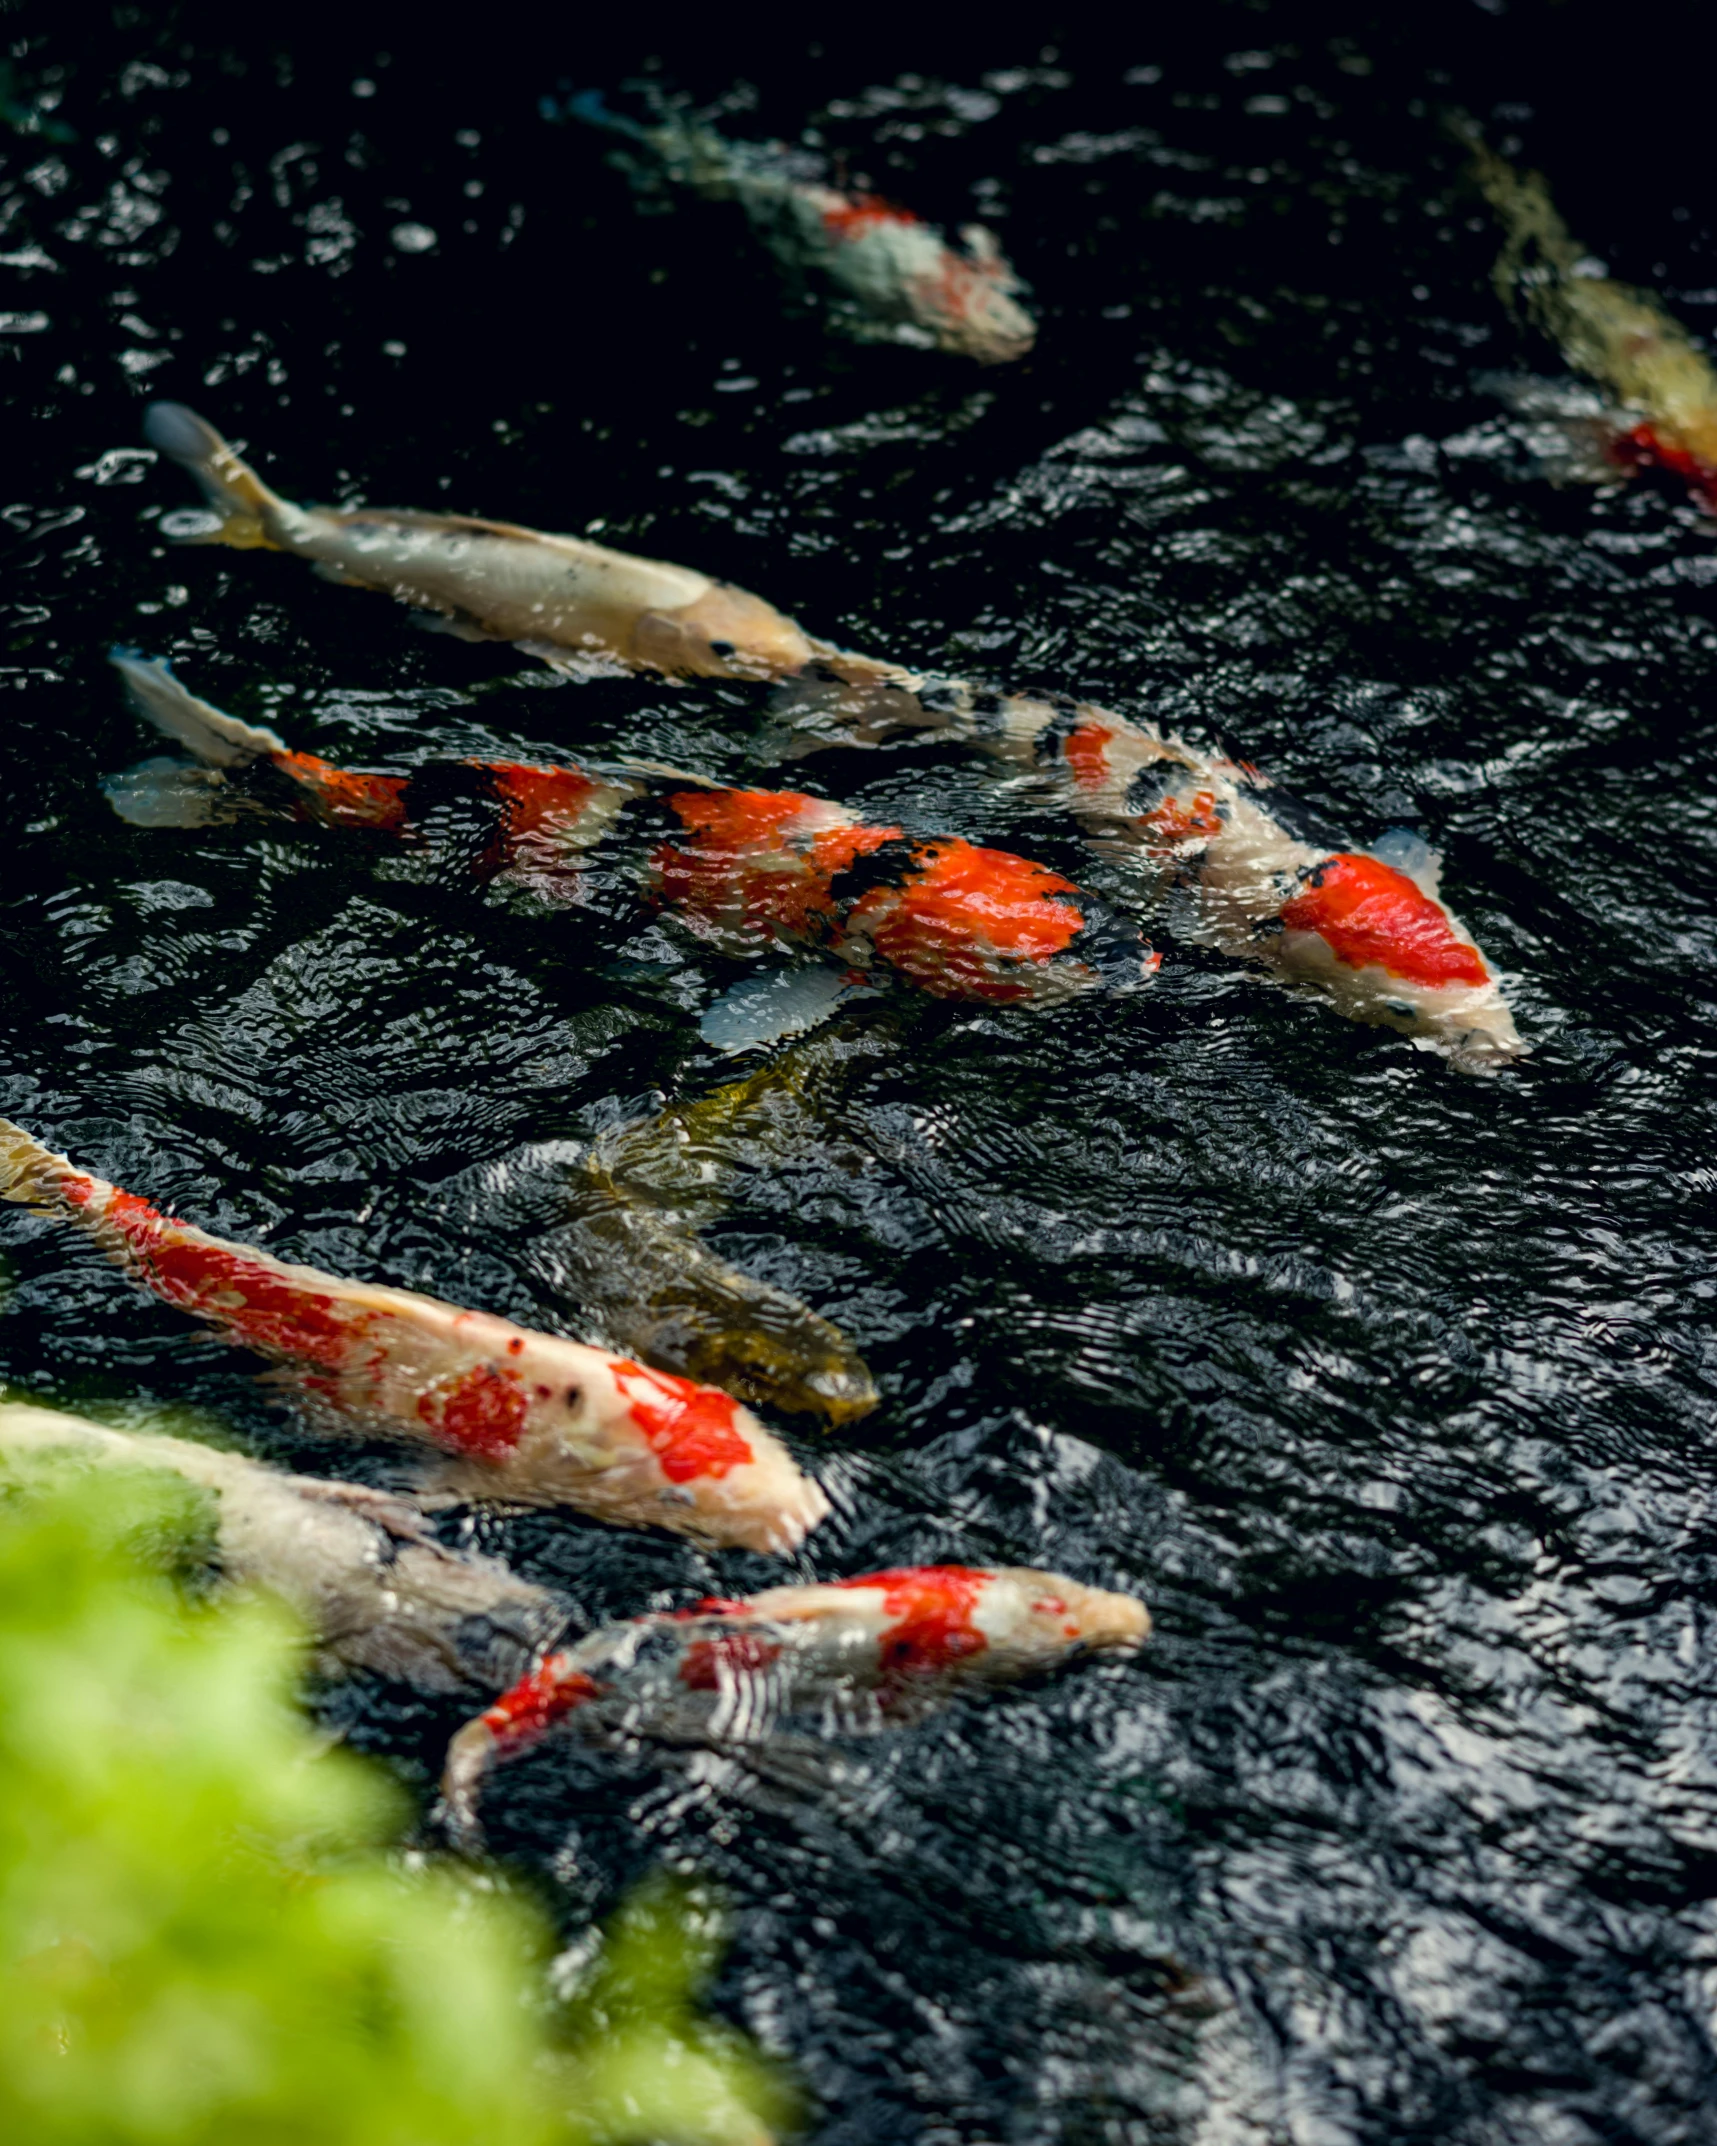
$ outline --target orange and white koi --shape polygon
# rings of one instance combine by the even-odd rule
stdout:
[[[520,1578],[498,1559],[441,1545],[412,1501],[362,1485],[290,1474],[230,1451],[162,1433],[137,1434],[27,1402],[0,1401],[0,1458],[15,1462],[49,1454],[104,1468],[172,1472],[207,1494],[213,1506],[211,1561],[224,1589],[272,1594],[298,1612],[324,1673],[365,1671],[427,1691],[488,1693],[519,1677],[567,1627],[567,1603]]]
[[[1505,305],[1519,298],[1571,367],[1595,381],[1614,402],[1598,429],[1598,441],[1612,478],[1655,467],[1682,479],[1702,505],[1717,512],[1717,371],[1656,297],[1613,281],[1584,253],[1553,206],[1542,175],[1521,172],[1470,134],[1475,178],[1504,226],[1505,244],[1494,274]]]
[[[650,867],[656,897],[700,935],[743,957],[782,944],[812,948],[854,972],[883,967],[937,997],[1008,1002],[1055,999],[1096,987],[1135,988],[1154,974],[1159,958],[1142,945],[1137,933],[1056,872],[1025,858],[952,838],[909,841],[898,826],[866,826],[843,807],[801,793],[711,788],[674,792],[665,799],[685,832],[654,850]],[[284,808],[325,822],[403,832],[411,825],[415,778],[350,772],[289,748],[273,731],[243,723],[189,694],[164,663],[117,651],[113,659],[139,712],[214,770],[234,773],[260,765],[286,781]],[[471,762],[494,791],[501,818],[487,854],[492,862],[544,889],[567,888],[568,859],[603,834],[637,789],[590,776],[578,768]],[[159,825],[207,815],[218,796],[205,775],[187,792],[176,769],[147,766],[108,785],[116,810],[136,823]],[[253,786],[239,800],[263,805]]]
[[[151,447],[191,471],[217,518],[213,526],[168,531],[190,541],[286,551],[309,560],[326,579],[387,592],[473,638],[515,642],[553,667],[575,675],[644,669],[679,675],[773,678],[798,670],[814,651],[798,628],[762,600],[692,570],[613,551],[581,539],[473,518],[367,508],[328,510],[296,506],[276,495],[206,422],[182,405],[155,402],[146,413],[144,430]]]
[[[1002,1683],[1050,1671],[1078,1654],[1136,1652],[1150,1632],[1150,1618],[1142,1601],[1037,1569],[928,1566],[887,1570],[836,1582],[774,1588],[740,1600],[709,1598],[687,1611],[654,1613],[599,1630],[571,1649],[553,1654],[454,1736],[442,1785],[455,1824],[471,1830],[486,1772],[539,1743],[561,1723],[598,1742],[640,1737],[667,1743],[759,1742],[785,1714],[814,1710],[850,1729],[909,1719],[964,1682]]]
[[[1068,807],[1100,845],[1145,866],[1155,894],[1177,885],[1191,894],[1193,935],[1231,955],[1263,966],[1285,981],[1313,988],[1350,1018],[1385,1025],[1443,1049],[1470,1067],[1515,1059],[1524,1049],[1492,969],[1440,897],[1438,860],[1413,836],[1387,837],[1370,852],[1325,850],[1292,837],[1263,802],[1268,783],[1253,767],[1199,751],[1151,726],[1072,699],[997,693],[957,681],[933,680],[858,657],[840,657],[802,688],[808,729],[872,742],[895,727],[945,727],[1002,762],[1056,776]]]
[[[450,1492],[537,1505],[564,1505],[618,1525],[652,1525],[706,1542],[779,1552],[795,1548],[830,1509],[820,1486],[802,1474],[783,1445],[728,1395],[591,1347],[402,1290],[343,1279],[211,1236],[72,1164],[0,1118],[0,1197],[73,1219],[112,1258],[167,1304],[211,1322],[233,1341],[296,1370],[333,1427],[392,1437],[445,1457],[439,1479]]]
[[[683,835],[657,848],[650,863],[663,902],[702,935],[738,954],[781,942],[821,948],[851,970],[885,966],[934,996],[1004,1003],[1061,998],[1098,987],[1137,988],[1154,974],[1160,960],[1136,933],[1066,879],[1034,861],[955,838],[909,839],[899,826],[866,825],[843,806],[797,792],[696,789],[668,795],[666,805],[682,820]]]
[[[990,363],[1015,361],[1032,350],[1037,323],[1020,302],[1024,286],[987,228],[973,223],[960,228],[958,248],[913,213],[869,192],[830,187],[804,152],[733,141],[668,111],[656,126],[645,126],[612,111],[597,92],[541,101],[546,118],[572,117],[622,135],[649,158],[651,168],[707,197],[737,201],[759,235],[793,275],[809,272],[824,279],[834,295],[836,316],[858,337],[909,342]],[[636,151],[620,153],[616,161],[637,172]]]

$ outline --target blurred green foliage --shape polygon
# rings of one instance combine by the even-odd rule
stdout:
[[[0,1472],[0,2137],[41,2146],[359,2146],[619,2146],[654,2140],[711,2146],[755,2146],[783,2111],[779,2086],[745,2042],[695,2012],[713,1941],[709,1915],[669,1885],[645,1889],[597,1936],[570,2003],[546,1998],[547,1929],[533,1908],[477,1874],[387,1852],[407,1817],[403,1798],[376,1769],[343,1752],[324,1753],[290,1702],[300,1638],[281,1609],[194,1601],[174,1575],[198,1561],[210,1523],[200,1496],[176,1477],[60,1469]]]

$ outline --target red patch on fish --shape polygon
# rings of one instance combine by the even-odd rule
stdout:
[[[508,1690],[480,1717],[502,1753],[515,1752],[539,1741],[552,1725],[583,1704],[601,1696],[604,1688],[582,1672],[567,1672],[554,1656]]]
[[[334,1369],[347,1364],[369,1328],[365,1316],[342,1307],[336,1297],[299,1286],[255,1255],[180,1233],[187,1228],[136,1196],[115,1189],[107,1202],[103,1217],[127,1240],[147,1285],[174,1306],[217,1320],[253,1348]]]
[[[974,1612],[991,1575],[979,1569],[951,1566],[929,1566],[918,1568],[897,1568],[831,1584],[846,1588],[884,1588],[884,1610],[891,1623],[879,1644],[882,1667],[905,1673],[933,1673],[984,1651],[990,1642],[974,1621]]]
[[[546,768],[507,762],[477,762],[492,778],[503,807],[505,835],[515,845],[537,838],[551,838],[572,831],[599,785],[575,766]]]
[[[1214,792],[1201,789],[1186,801],[1172,794],[1142,816],[1141,824],[1162,841],[1176,845],[1193,840],[1208,840],[1219,834],[1223,825]]]
[[[1357,969],[1375,965],[1408,981],[1436,988],[1457,984],[1482,986],[1490,977],[1478,950],[1457,937],[1443,908],[1406,875],[1372,857],[1338,853],[1313,868],[1302,890],[1279,913],[1286,928],[1318,934],[1342,963]]]
[[[727,1679],[761,1670],[780,1657],[782,1646],[759,1633],[741,1631],[695,1640],[687,1649],[678,1671],[679,1681],[690,1690],[717,1691],[726,1672]]]
[[[484,1362],[470,1366],[449,1388],[432,1389],[419,1397],[416,1412],[438,1441],[467,1456],[499,1463],[516,1447],[523,1431],[529,1407],[528,1397],[514,1372]]]
[[[737,1427],[737,1405],[728,1395],[685,1378],[646,1369],[632,1361],[618,1360],[611,1367],[634,1424],[641,1430],[668,1480],[678,1485],[704,1476],[718,1480],[754,1459],[752,1447]]]
[[[1109,778],[1107,750],[1114,736],[1112,729],[1098,724],[1084,724],[1070,733],[1063,743],[1062,756],[1080,788],[1097,789]]]
[[[926,846],[916,854],[914,870],[898,889],[878,887],[860,899],[849,914],[848,927],[867,935],[879,956],[933,995],[1014,1001],[1030,996],[1031,983],[1016,979],[1022,967],[1049,962],[1067,947],[1085,925],[1082,910],[1060,897],[1079,894],[1070,881],[1029,860],[955,839]]]
[[[858,858],[897,836],[899,829],[826,823],[840,814],[824,801],[793,792],[723,790],[672,794],[666,801],[685,825],[689,839],[684,846],[665,844],[654,853],[652,864],[662,899],[690,918],[738,926],[762,935],[777,932],[802,939],[816,936],[833,908],[831,881]]]
[[[331,824],[375,827],[395,832],[405,826],[408,814],[403,795],[409,778],[357,773],[345,770],[312,755],[291,751],[279,751],[270,756],[273,763],[302,787],[313,816]]]
[[[1695,491],[1706,506],[1717,509],[1717,468],[1689,450],[1664,439],[1648,424],[1642,423],[1612,439],[1609,450],[1612,459],[1625,468],[1659,467],[1678,475]]]
[[[837,243],[850,243],[888,226],[913,226],[921,220],[877,196],[866,194],[847,197],[835,206],[823,210],[820,217],[825,230]]]

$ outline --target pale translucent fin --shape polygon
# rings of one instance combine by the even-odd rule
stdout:
[[[193,766],[158,757],[105,780],[102,790],[118,815],[133,826],[150,829],[203,827],[232,820],[241,809],[220,769]]]
[[[1440,900],[1442,857],[1415,832],[1401,827],[1389,830],[1371,846],[1371,856],[1411,879],[1431,900]]]
[[[817,1026],[860,989],[837,971],[818,963],[756,974],[744,978],[706,1010],[699,1023],[700,1035],[713,1047],[729,1054],[762,1046]]]
[[[122,677],[131,706],[157,729],[184,746],[208,767],[237,767],[287,749],[283,740],[270,729],[249,725],[196,698],[176,679],[165,659],[144,659],[139,651],[115,648],[109,658]]]
[[[261,480],[208,422],[180,403],[151,403],[144,418],[144,436],[158,452],[183,466],[195,478],[211,508],[221,517],[219,529],[191,541],[216,541],[238,548],[270,547],[275,543],[271,531],[286,506]]]

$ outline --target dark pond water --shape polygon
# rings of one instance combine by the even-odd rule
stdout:
[[[1670,25],[1631,74],[1595,14],[1445,10],[1408,45],[1286,8],[1230,8],[1173,43],[836,35],[751,55],[706,37],[664,63],[736,133],[822,136],[879,186],[952,223],[981,208],[1037,291],[1039,352],[1003,373],[832,338],[719,207],[642,217],[597,138],[538,119],[541,90],[619,79],[649,55],[555,33],[469,54],[319,34],[296,51],[154,10],[90,30],[7,16],[75,141],[0,133],[5,898],[1,1109],[161,1205],[277,1251],[577,1330],[546,1251],[592,1135],[722,1079],[694,1016],[736,974],[638,913],[619,856],[591,908],[526,917],[453,869],[404,871],[363,839],[280,825],[144,834],[112,816],[98,782],[150,751],[102,660],[115,640],[173,656],[195,689],[333,759],[399,769],[454,752],[646,754],[721,776],[769,773],[760,696],[639,681],[553,688],[515,656],[421,635],[380,598],[324,587],[292,561],[164,546],[184,480],[138,452],[144,399],[188,400],[249,445],[289,493],[481,511],[687,561],[762,591],[817,632],[909,661],[1081,692],[1241,751],[1352,839],[1407,824],[1446,850],[1450,896],[1509,976],[1531,1060],[1481,1081],[1174,942],[1148,995],[1033,1017],[882,998],[848,1017],[861,1051],[818,1139],[742,1169],[711,1242],[843,1325],[885,1389],[877,1415],[809,1453],[842,1502],[799,1568],[821,1576],[922,1559],[1034,1561],[1147,1596],[1159,1629],[1142,1661],[959,1705],[898,1736],[744,1786],[545,1749],[495,1792],[493,1841],[553,1885],[569,1931],[664,1856],[719,1878],[735,1916],[718,2002],[800,2066],[827,2141],[1661,2141],[1711,2137],[1717,1979],[1717,1512],[1711,1495],[1713,1058],[1717,1050],[1717,526],[1673,490],[1553,491],[1475,380],[1555,361],[1507,327],[1487,280],[1496,239],[1436,118],[1447,99],[1548,167],[1573,225],[1616,274],[1655,283],[1696,333],[1717,325],[1707,168]],[[47,1226],[11,1217],[1,1361],[16,1386],[73,1401],[140,1393],[215,1409],[269,1452],[336,1467],[225,1352]],[[800,775],[877,815],[1003,841],[1088,879],[1096,867],[1051,802],[923,745],[814,759]],[[542,1518],[480,1529],[593,1617],[759,1584],[764,1563]],[[427,1784],[449,1719],[365,1693],[335,1701],[360,1739]]]

